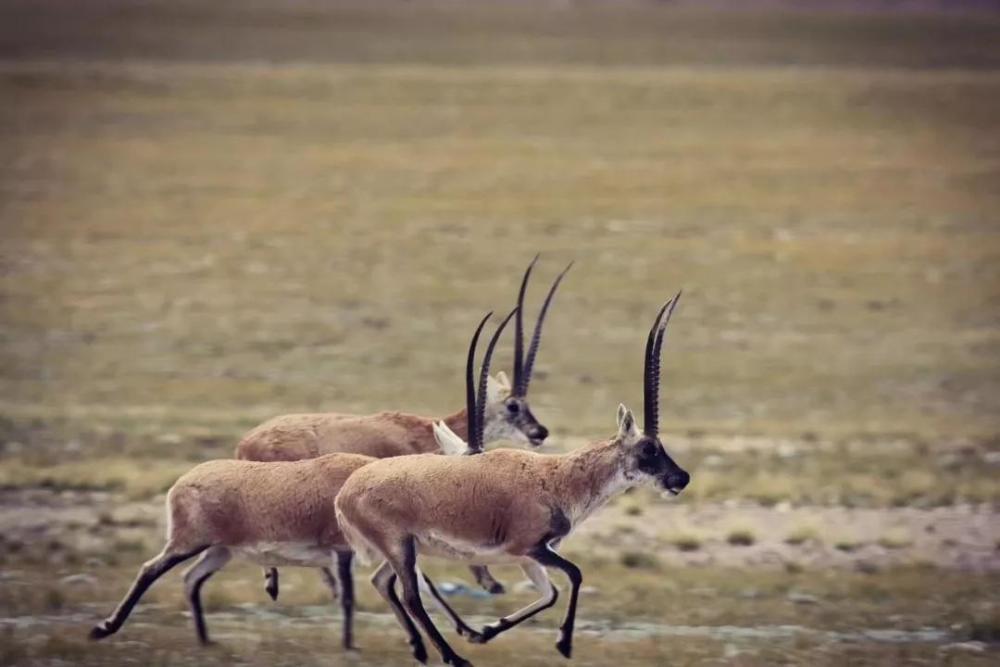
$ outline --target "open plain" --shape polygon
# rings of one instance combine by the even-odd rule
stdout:
[[[640,408],[642,344],[655,308],[678,288],[686,290],[665,347],[662,419],[665,444],[694,478],[687,492],[668,501],[641,490],[619,498],[564,544],[585,573],[575,665],[990,665],[1000,655],[1000,14],[908,6],[908,11],[775,2],[735,12],[691,3],[471,3],[3,2],[0,11],[0,665],[392,665],[410,662],[402,634],[360,571],[359,654],[342,654],[337,641],[338,612],[314,572],[287,570],[279,603],[266,599],[258,568],[232,565],[206,586],[207,619],[218,645],[198,648],[175,572],[154,587],[119,635],[98,645],[86,641],[87,629],[116,603],[140,564],[161,546],[163,493],[180,474],[202,460],[230,456],[242,432],[282,412],[403,410],[440,415],[460,408],[467,336],[483,311],[510,308],[524,264],[541,251],[540,277],[576,260],[549,318],[532,392],[536,415],[552,429],[551,452],[612,435],[618,402]],[[462,652],[479,665],[551,665],[562,602],[524,630]],[[510,592],[485,600],[458,585],[453,600],[461,611],[485,622],[532,599],[515,570],[497,570]],[[430,565],[440,580],[470,583],[461,568]],[[496,368],[509,365],[509,343],[498,353]]]

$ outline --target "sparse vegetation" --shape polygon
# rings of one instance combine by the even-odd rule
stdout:
[[[840,551],[850,553],[859,549],[863,544],[861,541],[854,537],[845,535],[842,535],[834,539],[833,544],[834,548]]]
[[[622,565],[628,568],[651,569],[658,569],[659,563],[655,556],[646,552],[628,551],[624,551],[621,555],[621,561]]]
[[[822,543],[822,537],[821,532],[818,526],[811,522],[801,524],[792,529],[785,538],[785,543],[796,546],[807,543]]]
[[[756,537],[754,531],[748,527],[739,527],[729,531],[726,537],[727,543],[734,546],[752,546],[756,541]]]
[[[687,532],[671,536],[668,542],[681,551],[689,552],[690,551],[696,551],[700,549],[703,543],[703,537],[694,533]]]
[[[900,549],[908,547],[912,545],[913,541],[912,535],[904,528],[893,528],[880,537],[877,542],[882,547],[888,549]]]

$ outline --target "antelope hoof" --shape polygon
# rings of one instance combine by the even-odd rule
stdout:
[[[472,663],[457,655],[453,655],[450,659],[446,660],[446,664],[452,665],[454,667],[473,667]]]
[[[505,586],[501,583],[495,580],[485,589],[492,595],[502,595],[506,593]]]
[[[483,636],[483,634],[474,630],[467,630],[469,629],[457,632],[461,636],[466,637],[469,642],[475,644],[482,644],[489,640]]]
[[[425,647],[421,640],[416,641],[412,640],[410,642],[414,659],[421,664],[426,664],[428,655]]]
[[[562,654],[565,658],[569,659],[571,657],[572,649],[572,641],[570,637],[566,637],[561,639],[556,643],[556,647],[560,654]]]
[[[492,639],[503,630],[509,626],[501,621],[484,627],[481,632],[470,635],[469,640],[470,642],[478,644],[484,644]]]
[[[88,635],[91,640],[97,641],[105,638],[115,632],[115,630],[110,628],[109,624],[105,621],[93,627]]]

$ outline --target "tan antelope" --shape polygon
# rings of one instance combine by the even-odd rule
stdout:
[[[184,574],[185,591],[200,643],[209,643],[199,592],[206,580],[236,556],[264,566],[288,565],[326,567],[336,562],[342,612],[342,643],[345,649],[353,648],[353,554],[335,519],[334,498],[346,479],[356,470],[379,459],[352,453],[334,453],[311,459],[288,462],[259,462],[228,459],[203,462],[181,477],[168,491],[166,502],[168,524],[166,544],[158,555],[143,564],[129,591],[111,615],[92,629],[89,637],[100,640],[118,631],[146,590],[160,577],[180,563],[200,554],[199,558]],[[485,388],[492,352],[513,311],[502,321],[487,346],[480,373],[480,385]],[[443,454],[468,454],[465,443],[450,431],[439,433]],[[472,388],[474,357],[481,331],[492,312],[481,320],[471,340],[467,364],[467,385]],[[422,576],[421,583],[454,621],[459,619],[437,593],[429,579]],[[482,420],[483,404],[469,413],[469,420]],[[470,438],[470,443],[481,445],[482,430],[478,438]],[[445,428],[436,423],[435,430]]]
[[[688,485],[690,477],[667,453],[658,436],[658,398],[660,351],[668,321],[679,299],[680,293],[662,307],[647,337],[644,368],[644,429],[640,432],[630,411],[620,404],[617,417],[618,431],[614,437],[559,456],[516,450],[495,450],[474,456],[450,457],[421,456],[378,460],[354,473],[344,484],[335,502],[338,521],[348,540],[362,558],[380,557],[386,559],[371,581],[401,619],[410,617],[420,624],[447,664],[462,666],[471,664],[455,653],[436,628],[422,605],[416,564],[420,554],[480,564],[518,563],[543,595],[538,601],[477,631],[465,632],[473,643],[483,643],[555,604],[558,593],[544,569],[551,566],[566,573],[571,584],[569,602],[556,647],[566,658],[571,655],[573,627],[582,575],[578,567],[555,552],[559,543],[586,518],[614,496],[628,488],[644,483],[655,484],[675,496]],[[418,659],[424,654],[422,641],[411,620],[402,621]],[[391,587],[397,577],[402,584],[403,600],[400,604]],[[442,430],[444,443],[458,437]]]
[[[347,452],[382,458],[439,451],[432,427],[437,419],[396,412],[381,412],[371,415],[357,416],[334,413],[294,414],[277,417],[256,427],[241,440],[236,449],[236,457],[245,460],[270,461],[307,459],[333,452]],[[520,285],[516,312],[512,386],[503,372],[488,380],[484,438],[486,442],[508,440],[540,445],[548,435],[548,429],[537,421],[526,398],[545,318],[555,292],[572,263],[555,278],[542,306],[525,356],[522,312],[528,281],[538,258],[537,254],[527,268]],[[461,410],[441,419],[454,433],[468,439],[468,415],[466,410]],[[493,578],[486,567],[473,566],[472,571],[478,583],[492,594],[503,593],[503,586]],[[277,598],[279,589],[277,568],[265,571],[265,589],[273,600]],[[336,596],[336,581],[328,568],[323,568],[324,578]]]

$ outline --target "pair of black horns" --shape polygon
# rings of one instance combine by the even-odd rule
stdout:
[[[676,295],[665,303],[660,309],[647,337],[644,365],[644,423],[643,432],[650,437],[656,437],[658,433],[660,367],[662,346],[666,328],[681,295],[680,290]]]
[[[554,280],[540,310],[526,356],[524,350],[523,316],[524,308],[524,300],[529,279],[532,271],[540,255],[536,255],[526,269],[519,289],[516,316],[513,379],[513,395],[523,397],[527,395],[534,364],[541,338],[543,323],[552,300],[556,291],[565,275],[573,265],[572,260]]]
[[[467,415],[468,432],[467,441],[470,453],[482,452],[483,448],[484,423],[487,392],[488,373],[493,352],[499,337],[511,318],[519,309],[515,307],[504,319],[497,328],[489,342],[482,361],[478,383],[478,389],[474,381],[475,356],[480,335],[486,323],[493,314],[493,310],[486,314],[479,323],[471,340],[468,354],[466,371]]]

